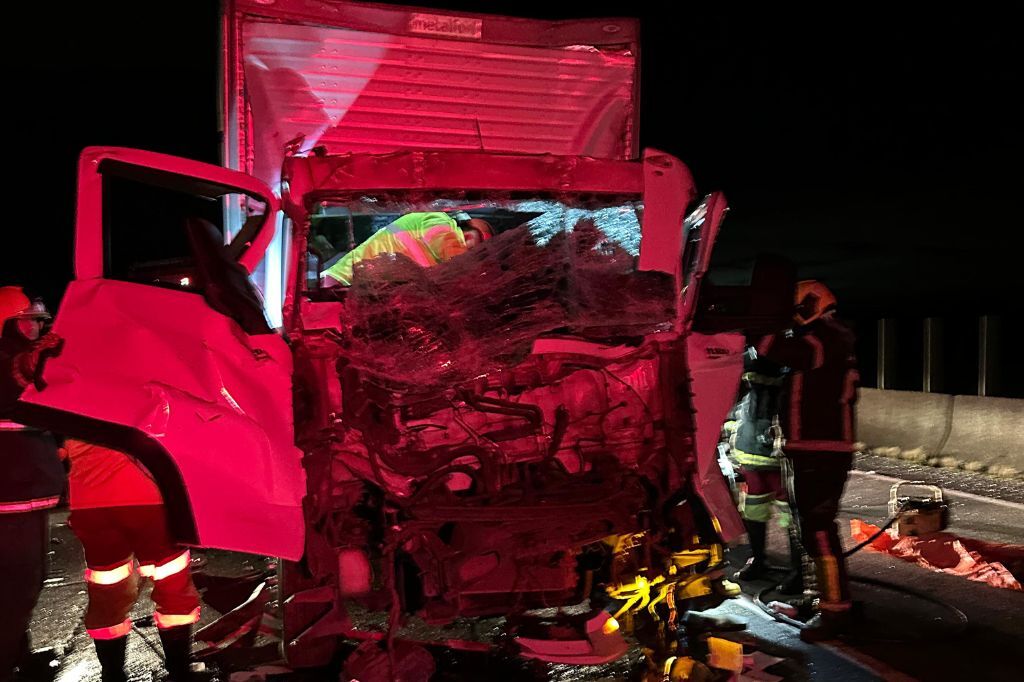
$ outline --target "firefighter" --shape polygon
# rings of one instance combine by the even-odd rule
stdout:
[[[801,639],[812,641],[834,638],[848,627],[851,604],[848,576],[836,522],[840,499],[853,461],[854,415],[858,377],[852,331],[834,316],[836,298],[825,285],[815,279],[798,282],[796,297],[795,327],[788,331],[764,338],[757,347],[758,356],[789,369],[780,414],[785,441],[784,449],[789,469],[789,492],[798,520],[803,548],[813,560],[819,594],[819,611],[801,632]]]
[[[58,504],[66,485],[64,470],[57,455],[56,443],[50,434],[23,426],[10,419],[10,411],[26,386],[33,381],[44,358],[59,349],[59,339],[51,334],[42,335],[42,324],[50,318],[41,302],[32,302],[18,286],[0,287],[0,565],[4,568],[0,583],[0,599],[4,612],[0,624],[0,680],[7,680],[28,651],[28,626],[45,577],[49,527],[48,512]]]
[[[83,545],[87,566],[85,574],[89,599],[85,620],[86,631],[92,637],[101,666],[103,682],[125,680],[124,666],[128,634],[132,626],[129,614],[138,595],[140,578],[153,579],[152,597],[156,608],[154,616],[165,655],[165,664],[171,680],[190,679],[191,626],[200,618],[200,600],[190,574],[190,553],[173,542],[168,531],[167,516],[160,491],[148,472],[123,452],[75,439],[67,439],[63,452],[70,462],[70,526]]]
[[[355,263],[391,253],[405,255],[420,266],[429,267],[459,255],[494,235],[491,226],[485,220],[469,218],[464,212],[458,221],[443,212],[408,213],[378,231],[321,274],[322,285],[326,287],[351,284]]]
[[[739,466],[746,488],[745,494],[741,496],[740,509],[748,533],[752,557],[734,577],[744,581],[760,580],[768,575],[766,552],[768,522],[774,513],[780,526],[789,532],[791,565],[796,571],[779,588],[785,594],[799,594],[803,590],[801,570],[802,554],[792,521],[781,470],[781,430],[778,413],[779,403],[784,377],[778,366],[758,357],[756,350],[750,346],[744,356],[745,369],[741,385],[742,395],[733,412],[732,458]]]

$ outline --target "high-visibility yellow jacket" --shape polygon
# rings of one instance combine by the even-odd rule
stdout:
[[[391,253],[404,255],[423,267],[430,267],[467,251],[464,235],[454,219],[441,212],[411,213],[403,216],[381,229],[322,273],[321,277],[330,277],[345,285],[351,284],[355,263]]]

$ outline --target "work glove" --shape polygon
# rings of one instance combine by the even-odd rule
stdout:
[[[46,385],[42,378],[42,372],[46,359],[59,355],[63,347],[64,339],[51,332],[46,334],[36,341],[29,350],[18,355],[15,360],[13,368],[14,379],[21,388],[27,387],[30,382],[39,390],[43,390]]]

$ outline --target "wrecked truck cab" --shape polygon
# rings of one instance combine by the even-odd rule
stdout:
[[[691,176],[681,161],[652,149],[638,162],[555,156],[440,152],[295,156],[286,160],[282,176],[294,250],[284,316],[296,357],[296,434],[304,453],[310,492],[304,502],[309,544],[285,617],[286,639],[300,653],[331,637],[368,638],[373,630],[353,616],[352,605],[378,605],[443,625],[461,617],[505,616],[556,604],[613,602],[608,613],[630,618],[655,602],[712,596],[723,543],[743,530],[714,454],[718,434],[739,380],[743,339],[738,333],[701,334],[692,329],[704,276],[727,203],[719,193],[697,202]],[[437,210],[464,213],[491,221],[498,235],[449,261],[425,268],[404,257],[381,257],[358,264],[350,287],[319,287],[325,254],[349,248],[405,212]],[[530,637],[531,654],[563,662],[594,662],[597,642],[573,659],[538,653],[540,645]]]
[[[82,155],[77,272],[54,323],[66,350],[47,364],[40,385],[20,400],[24,420],[122,448],[138,458],[156,477],[186,543],[298,559],[285,568],[285,636],[292,663],[318,664],[336,638],[373,639],[381,631],[352,617],[360,608],[415,615],[439,625],[460,617],[509,616],[553,604],[608,603],[607,614],[627,619],[668,598],[713,598],[722,542],[740,534],[741,526],[715,459],[715,441],[740,375],[742,338],[733,332],[706,336],[691,329],[714,240],[726,208],[723,196],[712,193],[687,213],[696,193],[683,163],[653,150],[640,163],[542,155],[486,155],[487,173],[472,173],[481,160],[460,152],[294,157],[285,165],[292,263],[282,332],[251,318],[260,296],[247,277],[266,238],[276,200],[261,184],[233,171],[133,150],[93,149]],[[317,289],[307,245],[315,220],[332,207],[366,215],[439,206],[438,201],[509,221],[495,238],[450,261],[426,269],[393,259],[365,263],[341,298]],[[190,216],[179,226],[191,257],[118,269],[111,220],[104,220],[103,182],[123,179],[208,200],[235,193],[270,209],[254,215],[240,235],[222,246],[212,225]],[[523,626],[523,654],[585,663],[622,652],[601,638],[620,636],[580,624],[590,643],[577,657],[557,657]]]

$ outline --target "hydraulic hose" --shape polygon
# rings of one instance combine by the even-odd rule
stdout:
[[[870,537],[849,550],[843,552],[843,559],[848,558],[873,542],[877,539],[896,522],[906,505],[902,505],[893,515],[889,517],[880,529]]]
[[[799,569],[793,569],[781,579],[759,591],[754,597],[755,604],[763,611],[778,621],[800,629],[805,628],[805,623],[781,613],[776,612],[768,607],[763,600],[765,596],[790,578],[795,576]],[[883,534],[897,520],[902,508],[892,515],[874,535],[842,554],[844,559],[849,557],[867,546]]]
[[[921,591],[874,578],[851,576],[850,581],[888,589],[907,594],[937,606],[954,614],[957,623],[953,630],[945,634],[946,638],[958,636],[965,631],[969,622],[967,616],[955,606]],[[807,627],[805,623],[773,610],[764,603],[764,597],[796,573],[794,570],[778,581],[759,591],[754,597],[754,603],[764,612],[777,621],[799,629]],[[880,529],[869,538],[843,553],[843,559],[847,558],[858,552],[872,543],[897,521],[905,507],[901,506],[896,513],[889,517]],[[846,638],[856,641],[863,641],[893,643],[906,643],[916,641],[927,635],[915,638],[897,638],[846,636]]]

